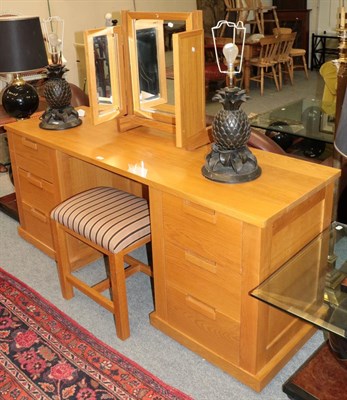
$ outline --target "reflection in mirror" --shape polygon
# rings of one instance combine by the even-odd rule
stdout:
[[[138,81],[133,83],[134,102],[135,110],[141,110],[147,113],[157,111],[164,113],[175,114],[174,85],[173,50],[172,44],[173,34],[186,31],[186,24],[184,20],[163,20],[137,19],[132,27],[135,29],[134,36],[136,40],[134,57],[137,61],[137,65],[131,67],[137,69],[133,71],[134,76],[138,76]]]
[[[136,33],[138,60],[139,81],[140,87],[140,100],[143,101],[143,100],[156,98],[160,95],[159,88],[159,69],[158,65],[156,32],[156,28],[147,28],[143,29],[138,29]]]
[[[96,89],[98,96],[98,102],[102,104],[112,104],[112,92],[111,90],[110,79],[109,58],[107,40],[107,36],[103,35],[94,37],[93,41],[96,76]]]
[[[122,47],[120,44],[120,38],[122,33],[120,27],[107,27],[107,28],[85,31],[86,59],[86,63],[88,78],[88,90],[94,124],[98,124],[125,114],[125,100],[124,79],[120,78],[124,76],[124,65]]]
[[[149,112],[152,113],[160,105],[167,103],[167,94],[164,39],[163,32],[163,20],[148,20],[140,19],[135,21],[133,36],[135,38],[134,47],[129,50],[133,53],[136,64],[131,64],[133,75],[138,78],[132,80],[134,99],[134,108],[139,111],[143,110],[145,114]]]

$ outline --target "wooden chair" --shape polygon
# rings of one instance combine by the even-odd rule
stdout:
[[[224,0],[226,11],[225,20],[230,21],[237,23],[239,21],[243,22],[244,25],[248,24],[251,25],[251,32],[256,32],[257,30],[261,33],[260,19],[258,19],[258,14],[253,6],[253,1],[241,0]],[[224,36],[226,28],[224,24],[221,29],[220,36]],[[253,19],[249,19],[250,16],[253,16]]]
[[[250,59],[250,65],[257,68],[257,72],[255,76],[251,76],[250,79],[251,81],[255,81],[260,83],[260,87],[261,95],[265,94],[264,93],[264,81],[265,77],[273,78],[277,90],[279,90],[279,85],[276,70],[279,41],[278,37],[272,36],[268,36],[263,38],[259,40],[260,46],[260,52],[258,57]]]
[[[273,25],[274,24],[278,29],[279,27],[279,22],[276,9],[278,7],[274,6],[264,6],[261,0],[248,0],[248,2],[256,11],[256,20],[259,21],[258,24],[260,27],[259,32],[263,34],[265,34],[265,24],[269,24]],[[268,18],[264,18],[264,15],[268,16],[266,17]]]
[[[290,54],[292,48],[296,37],[296,31],[288,34],[281,34],[278,36],[279,40],[277,59],[278,73],[279,80],[279,84],[280,90],[282,87],[282,67],[283,65],[286,69],[292,86],[293,84],[293,60]]]
[[[305,73],[306,79],[308,79],[308,71],[306,59],[306,51],[305,49],[297,48],[293,47],[291,50],[290,55],[293,59],[293,70],[296,69],[304,69]],[[283,34],[287,34],[292,32],[291,28],[278,27],[280,28],[275,28],[273,29],[273,33],[274,35]],[[299,58],[300,63],[295,63],[295,58]]]
[[[145,199],[114,188],[106,187],[96,187],[75,195],[55,207],[51,213],[51,221],[58,271],[62,294],[65,299],[71,299],[74,295],[73,290],[74,286],[95,301],[114,315],[117,335],[120,339],[124,340],[130,336],[126,288],[126,278],[137,272],[143,272],[152,277],[152,271],[149,265],[145,264],[129,255],[130,252],[150,242],[151,234],[148,204]],[[87,245],[100,252],[108,258],[108,273],[106,279],[94,285],[88,284],[73,273],[69,258],[67,236],[72,236]],[[110,288],[111,298],[101,293]],[[124,262],[129,266],[124,268]]]
[[[306,79],[308,79],[308,70],[306,60],[306,50],[304,49],[296,48],[292,48],[290,55],[293,59],[293,69],[304,69],[305,73]],[[294,60],[294,59],[299,58],[299,62],[301,59],[301,64],[296,64]]]

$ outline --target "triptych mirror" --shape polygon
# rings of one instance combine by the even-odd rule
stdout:
[[[192,149],[209,142],[205,124],[204,57],[204,35],[202,27],[202,11],[196,11],[185,13],[156,13],[123,11],[120,26],[85,31],[85,38],[87,65],[88,87],[94,125],[116,118],[117,130],[124,131],[141,125],[157,128],[175,135],[176,146]]]

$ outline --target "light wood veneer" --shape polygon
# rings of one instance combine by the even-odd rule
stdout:
[[[20,217],[19,234],[51,256],[55,256],[51,238],[48,218],[50,209],[68,196],[99,184],[111,185],[138,195],[149,196],[152,230],[152,242],[154,262],[155,310],[149,317],[153,325],[255,390],[260,391],[315,331],[312,327],[251,297],[248,293],[330,224],[333,200],[334,184],[339,175],[339,170],[279,155],[253,150],[262,169],[262,175],[253,182],[231,185],[212,182],[202,177],[201,168],[210,149],[209,145],[192,151],[176,148],[174,135],[143,127],[121,133],[117,132],[115,122],[110,121],[97,126],[91,125],[88,107],[82,125],[67,131],[46,131],[39,128],[37,120],[27,120],[7,125]],[[82,262],[98,257],[72,242],[70,246],[70,258],[77,268]],[[142,177],[128,171],[128,164],[139,164],[142,160],[148,171],[147,177]]]

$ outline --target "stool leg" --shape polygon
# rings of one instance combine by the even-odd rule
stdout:
[[[114,307],[114,312],[117,336],[122,340],[127,339],[130,335],[130,330],[128,312],[128,307],[126,289],[126,280],[124,267],[123,254],[119,253],[112,255],[114,254],[108,256],[109,262],[111,289],[112,299]]]
[[[73,285],[67,280],[67,276],[71,274],[71,269],[69,260],[67,247],[66,240],[66,233],[59,225],[56,221],[52,220],[51,221],[54,245],[56,253],[56,257],[57,269],[61,288],[62,296],[68,300],[74,297]]]

